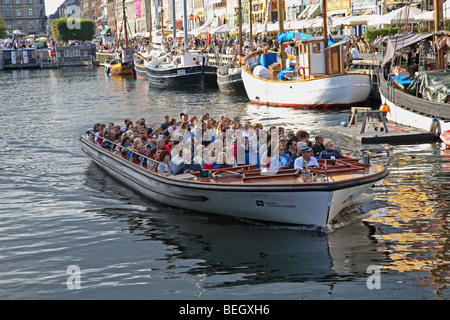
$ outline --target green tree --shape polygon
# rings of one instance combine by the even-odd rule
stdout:
[[[4,26],[3,19],[0,18],[0,39],[3,39],[7,37],[7,28]]]
[[[76,19],[64,17],[62,18],[52,20],[52,33],[55,40],[58,41],[68,42],[70,40],[79,40],[81,41],[92,40],[95,33],[94,26],[94,22],[90,19],[81,18]]]

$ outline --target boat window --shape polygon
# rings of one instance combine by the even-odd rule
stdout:
[[[321,49],[320,51],[320,43],[314,43],[312,46],[312,52],[315,53],[320,53]]]

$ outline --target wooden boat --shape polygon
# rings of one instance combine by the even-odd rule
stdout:
[[[105,62],[105,71],[107,74],[109,73],[113,76],[130,75],[134,74],[133,73],[133,61],[121,62],[119,60],[115,59],[111,59],[111,60],[107,59]]]
[[[202,212],[278,223],[315,226],[320,229],[327,229],[333,220],[351,201],[388,175],[388,171],[383,165],[375,164],[356,158],[347,157],[335,161],[334,166],[329,159],[325,168],[311,168],[305,171],[292,169],[265,172],[261,169],[254,169],[254,165],[211,170],[206,172],[175,175],[166,175],[155,171],[153,166],[146,166],[129,160],[112,152],[110,148],[103,148],[98,142],[94,142],[93,134],[87,133],[81,137],[82,149],[89,157],[107,173],[125,185],[146,197],[172,206]],[[319,164],[323,165],[322,159]]]
[[[169,54],[157,58],[152,60],[147,67],[146,71],[146,75],[150,85],[154,87],[165,88],[195,87],[204,86],[217,86],[217,67],[208,64],[206,55],[198,54],[185,53],[173,56]]]
[[[280,49],[279,53],[259,51],[247,55],[244,59],[242,70],[242,77],[248,97],[252,103],[277,106],[300,107],[347,107],[361,104],[367,100],[371,91],[371,82],[369,74],[362,70],[356,70],[350,71],[346,70],[344,61],[345,56],[344,47],[347,41],[343,40],[330,43],[327,33],[326,1],[323,1],[324,18],[323,23],[324,35],[317,37],[292,32],[284,33],[283,18],[279,22],[280,33],[279,37]],[[299,53],[286,55],[284,47],[285,42],[293,46],[294,51]],[[279,10],[284,10],[284,1],[279,1]]]
[[[240,68],[234,67],[231,65],[226,65],[217,69],[217,83],[220,91],[226,93],[241,93],[245,92],[245,89],[241,75],[242,69]]]
[[[133,75],[134,66],[133,68],[134,61],[133,56],[133,49],[128,47],[127,23],[127,19],[125,9],[125,0],[122,0],[122,8],[124,35],[124,48],[119,48],[119,54],[115,58],[106,60],[104,66],[105,64],[105,72],[112,75],[112,76]]]
[[[429,37],[433,36],[435,43],[445,44],[445,38],[450,35],[448,31],[439,30],[440,22],[443,12],[443,6],[441,1],[440,6],[437,2],[435,6],[435,29],[433,34],[413,34],[403,35],[399,37],[391,37],[388,41],[382,63],[381,73],[379,76],[379,91],[381,99],[381,109],[387,112],[386,117],[389,121],[408,126],[432,132],[437,137],[444,131],[450,130],[450,109],[448,105],[450,95],[441,101],[434,101],[425,97],[416,89],[415,95],[409,92],[409,86],[414,87],[413,78],[406,82],[404,77],[414,78],[414,72],[408,73],[408,70],[403,69],[403,75],[393,71],[398,68],[393,61],[395,56],[400,56],[399,51],[420,41]],[[444,74],[449,70],[443,70],[445,67],[444,47],[440,46],[436,53],[436,58],[433,66],[434,71],[428,71],[418,72],[418,77],[428,76],[433,77],[433,73],[443,73],[442,79],[449,77]],[[431,87],[425,82],[420,82],[422,92],[430,92]],[[418,64],[425,59],[418,59],[417,64],[413,66],[411,62],[411,71],[416,67],[425,67]],[[437,88],[436,76],[431,82],[433,87]],[[448,91],[448,82],[442,83],[442,87],[441,92],[447,86]]]
[[[183,0],[183,11],[184,47],[183,52],[176,50],[172,53],[167,53],[164,55],[152,60],[147,67],[146,75],[150,85],[156,87],[165,88],[197,87],[202,86],[217,86],[217,67],[209,65],[206,54],[200,52],[196,53],[188,52],[188,30],[187,21],[188,17],[186,12],[187,8],[186,0]],[[173,47],[176,48],[176,29],[174,29],[173,39],[174,43]]]

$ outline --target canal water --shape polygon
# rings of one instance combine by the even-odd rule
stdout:
[[[2,136],[0,142],[0,299],[120,299],[209,300],[224,299],[317,300],[362,299],[366,300],[450,299],[449,255],[450,151],[444,151],[441,143],[400,145],[367,145],[329,133],[336,143],[360,149],[370,149],[372,161],[387,164],[391,176],[373,187],[347,210],[329,234],[302,227],[266,224],[175,209],[143,198],[103,173],[81,150],[79,138],[94,122],[122,124],[126,116],[135,119],[143,117],[149,122],[161,122],[166,113],[177,119],[180,112],[199,116],[207,112],[216,118],[224,112],[229,116],[297,130],[303,128],[313,135],[322,132],[322,128],[338,125],[349,118],[349,110],[308,110],[250,105],[245,96],[221,94],[217,89],[186,91],[151,89],[145,81],[128,78],[110,78],[100,69],[87,67],[53,70],[25,70],[0,73],[0,120]]]

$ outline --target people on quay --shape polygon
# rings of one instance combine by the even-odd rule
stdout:
[[[297,158],[294,163],[294,169],[299,169],[315,167],[320,167],[316,158],[312,156],[312,149],[306,145],[301,147],[300,152],[300,157]]]
[[[334,144],[332,140],[326,140],[324,143],[325,150],[320,153],[319,155],[319,159],[341,159],[342,157],[341,153],[338,151],[334,149]]]

